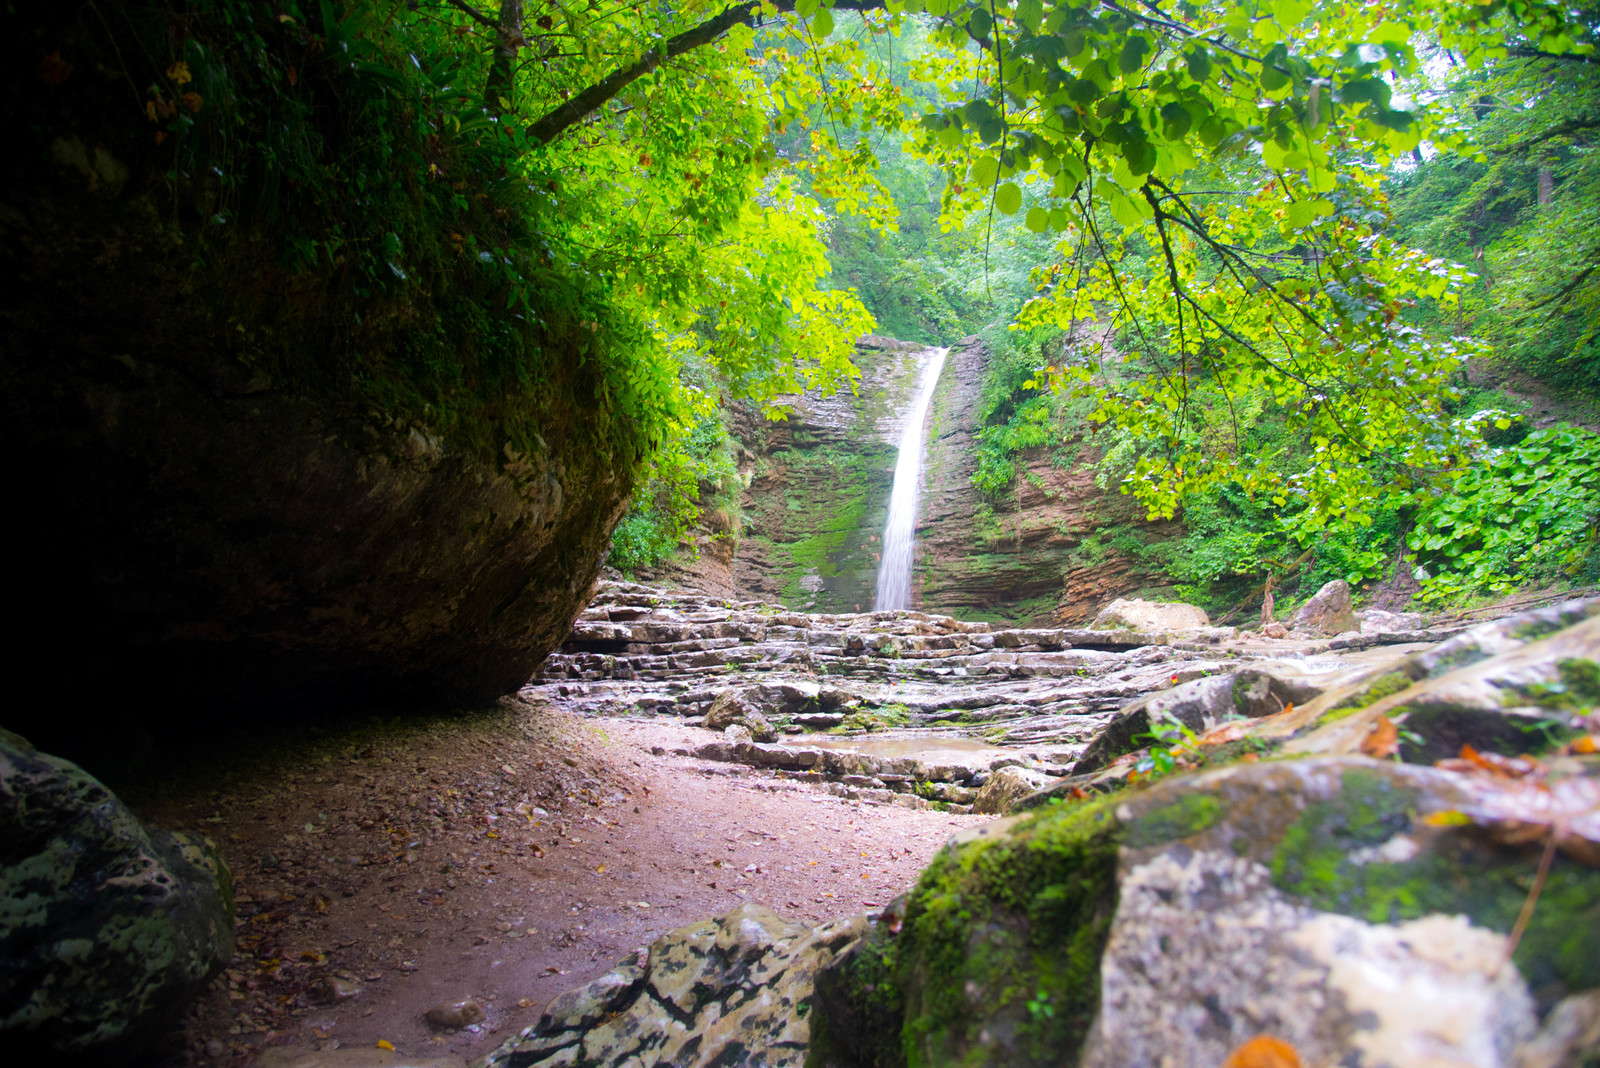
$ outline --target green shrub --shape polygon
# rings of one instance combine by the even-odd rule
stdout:
[[[1562,426],[1533,432],[1518,445],[1489,450],[1481,461],[1463,473],[1450,489],[1423,509],[1409,544],[1429,576],[1424,582],[1424,598],[1434,604],[1476,593],[1505,593],[1523,584],[1589,577],[1595,571],[1595,548],[1600,517],[1600,437],[1572,427]]]

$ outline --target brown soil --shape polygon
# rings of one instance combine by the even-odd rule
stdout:
[[[135,807],[153,824],[202,831],[219,842],[235,876],[238,907],[237,955],[166,1046],[160,1064],[245,1066],[266,1047],[329,1048],[391,1043],[402,1052],[479,1056],[534,1021],[551,997],[601,975],[615,960],[678,926],[754,901],[810,922],[883,904],[908,887],[950,832],[988,818],[843,801],[800,782],[745,768],[650,752],[709,737],[668,720],[585,720],[550,708],[508,704],[497,711],[455,719],[361,728],[293,743],[245,768],[176,787]],[[422,1019],[429,1006],[472,997],[488,1012],[479,1029],[434,1032]]]

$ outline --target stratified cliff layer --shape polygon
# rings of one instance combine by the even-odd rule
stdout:
[[[916,603],[926,610],[970,618],[1038,625],[1083,625],[1115,597],[1159,591],[1167,581],[1158,568],[1162,545],[1181,532],[1176,522],[1146,522],[1135,500],[1095,484],[1098,451],[1084,440],[1069,444],[1063,459],[1051,449],[1027,449],[1017,459],[1017,477],[996,501],[985,500],[970,481],[977,467],[977,408],[987,360],[986,350],[974,337],[952,350],[934,398],[917,534]]]

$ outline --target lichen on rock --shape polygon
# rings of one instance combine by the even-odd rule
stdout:
[[[0,898],[0,1033],[12,1055],[49,1064],[114,1064],[133,1059],[154,1043],[230,958],[233,946],[231,877],[214,844],[196,836],[145,827],[107,788],[70,762],[42,753],[14,734],[0,730]]]

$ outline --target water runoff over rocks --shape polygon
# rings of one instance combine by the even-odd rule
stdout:
[[[876,588],[874,608],[877,612],[909,608],[916,516],[922,464],[924,426],[932,397],[948,353],[947,347],[926,350],[932,356],[921,369],[919,383],[900,439]]]

